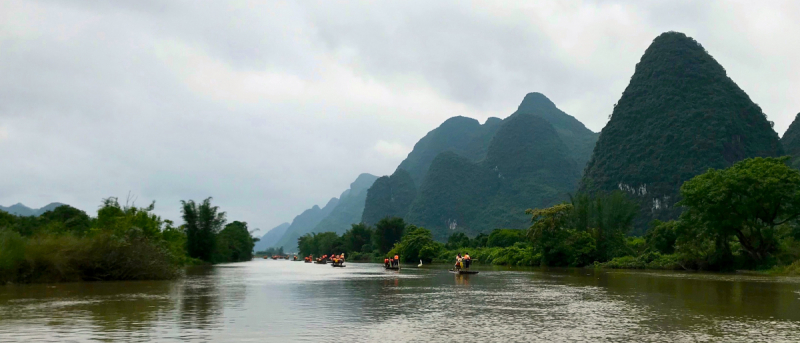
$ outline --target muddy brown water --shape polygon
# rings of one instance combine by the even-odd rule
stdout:
[[[800,278],[696,273],[578,269],[522,269],[478,267],[480,274],[458,276],[447,271],[448,265],[408,266],[400,271],[385,271],[380,264],[349,263],[343,268],[281,260],[256,260],[244,263],[188,269],[186,277],[176,281],[108,282],[0,286],[0,342],[60,342],[109,341],[173,342],[397,342],[414,341],[457,342],[570,341],[669,342],[800,342]]]

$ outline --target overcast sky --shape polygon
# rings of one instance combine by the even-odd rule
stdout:
[[[729,76],[761,106],[781,136],[800,109],[800,1],[523,1],[519,2],[417,1],[370,2],[306,1],[201,2],[195,1],[3,1],[0,9],[0,206],[20,202],[36,208],[54,201],[68,203],[94,215],[102,197],[135,195],[139,206],[156,199],[156,213],[176,221],[179,217],[179,200],[213,197],[231,220],[244,220],[261,233],[344,191],[359,173],[390,174],[420,138],[449,117],[460,115],[479,119],[509,116],[527,92],[540,91],[595,132],[601,130],[645,49],[660,32],[681,31],[699,41],[727,69]]]

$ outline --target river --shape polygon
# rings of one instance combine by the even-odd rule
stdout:
[[[743,342],[800,342],[800,278],[695,273],[577,269],[565,270],[481,268],[478,275],[458,276],[448,272],[446,266],[409,266],[398,272],[384,271],[381,265],[348,263],[346,268],[286,261],[256,260],[244,263],[188,269],[186,277],[176,281],[108,282],[0,286],[0,342],[140,341],[145,342],[389,342],[422,341],[451,342],[573,341],[702,342],[706,341]]]

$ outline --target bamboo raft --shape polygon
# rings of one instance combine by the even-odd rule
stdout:
[[[458,270],[450,269],[449,271],[459,275],[469,275],[476,274],[480,273],[478,271],[462,270]]]
[[[318,264],[327,264],[327,261],[325,260],[321,260],[323,261],[316,261],[313,263]]]
[[[334,267],[347,267],[343,264],[331,264],[333,268]]]
[[[385,269],[388,270],[394,270],[399,271],[400,269],[400,267],[399,266],[395,267],[388,267],[384,266]]]

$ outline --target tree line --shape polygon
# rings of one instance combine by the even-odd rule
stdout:
[[[74,281],[167,279],[179,276],[183,266],[191,264],[233,262],[250,260],[256,238],[252,237],[245,222],[235,221],[227,224],[224,212],[211,205],[211,197],[197,204],[193,201],[182,202],[182,217],[185,223],[179,226],[152,213],[155,207],[155,202],[146,207],[120,204],[117,198],[111,197],[103,200],[95,218],[82,211],[66,204],[37,217],[19,216],[0,211],[0,283],[59,282]]]
[[[388,256],[398,255],[406,262],[451,262],[458,253],[469,253],[476,261],[486,264],[529,266],[549,266],[707,270],[727,271],[739,269],[770,270],[778,272],[800,272],[800,171],[787,166],[788,158],[779,158],[752,158],[741,161],[726,169],[712,169],[685,182],[680,189],[681,199],[678,203],[682,211],[679,219],[666,222],[653,221],[643,236],[631,236],[639,209],[638,204],[621,191],[592,194],[580,193],[570,197],[569,201],[546,208],[527,210],[532,225],[526,230],[496,229],[490,233],[470,237],[461,231],[451,234],[445,243],[435,241],[429,230],[406,223],[400,218],[384,218],[373,227],[357,223],[341,236],[331,232],[308,234],[297,240],[300,254],[316,256],[346,252],[350,260],[379,261]]]

